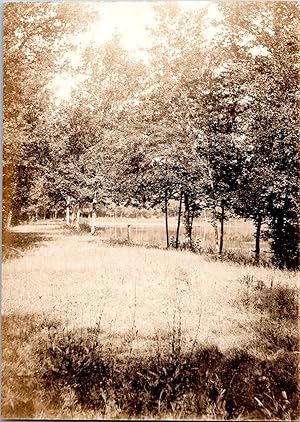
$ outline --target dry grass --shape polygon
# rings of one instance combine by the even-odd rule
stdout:
[[[287,317],[290,299],[296,303],[294,293],[299,285],[299,274],[252,266],[243,266],[222,262],[207,262],[202,257],[189,252],[168,251],[133,247],[107,247],[96,238],[86,234],[65,236],[57,230],[51,242],[43,242],[43,248],[30,249],[22,258],[9,259],[3,266],[2,311],[6,317],[4,353],[4,393],[7,416],[18,415],[33,417],[92,417],[153,416],[152,405],[160,417],[203,416],[214,418],[228,417],[231,398],[221,399],[226,381],[226,368],[235,378],[235,365],[242,368],[238,378],[240,383],[245,379],[252,379],[244,396],[256,394],[260,387],[256,379],[265,378],[274,386],[265,391],[276,395],[268,403],[267,410],[263,408],[260,415],[290,418],[292,412],[281,404],[276,411],[277,395],[285,397],[287,386],[295,376],[293,372],[286,377],[287,371],[283,365],[282,374],[276,374],[274,368],[279,367],[283,361],[294,368],[298,344],[296,334],[297,306],[293,308],[295,316],[284,325],[280,319]],[[108,383],[93,410],[75,401],[91,393],[89,384],[99,382],[83,371],[94,364],[98,371],[114,375],[105,375]],[[180,387],[179,378],[190,380],[190,372],[196,369],[202,376],[194,382],[194,390],[183,399],[179,397],[178,412],[171,392],[164,400],[152,387],[157,381],[170,390]],[[118,412],[121,405],[111,404],[107,398],[108,391],[119,394],[111,384],[111,378],[128,393],[128,411]],[[68,368],[82,387],[76,400],[72,380],[65,385],[63,370],[71,342],[74,357]],[[195,405],[199,385],[213,386],[216,375],[218,379],[215,402],[203,393],[202,401]],[[292,330],[291,347],[283,340],[271,339],[270,330],[281,335],[286,327]],[[144,391],[143,398],[146,408],[136,409],[129,404],[139,392],[139,387]],[[201,360],[206,354],[210,360],[218,356],[218,363],[207,372]],[[61,395],[44,396],[40,386],[48,383]],[[165,376],[163,370],[169,357],[171,375]],[[140,378],[131,380],[131,374],[146,373],[143,383]],[[30,400],[31,391],[36,391],[35,402],[42,403],[38,406]],[[186,356],[191,356],[191,351],[196,351],[193,360],[186,365]],[[234,394],[236,403],[241,385],[237,383]],[[279,315],[275,308],[280,303],[284,312]],[[243,400],[239,405],[238,412],[243,416]],[[242,350],[249,350],[250,355],[241,356]],[[291,389],[290,395],[295,402],[295,391]],[[104,414],[99,411],[105,400]],[[285,381],[278,386],[279,375]],[[193,405],[194,415],[187,409]],[[17,410],[20,401],[23,409]],[[257,402],[253,409],[262,406]],[[126,388],[126,379],[131,381]]]
[[[238,280],[250,272],[253,276],[265,280],[275,279],[277,284],[281,282],[296,283],[296,275],[258,268],[240,267],[227,263],[207,262],[200,257],[187,252],[165,251],[131,247],[106,247],[87,235],[67,237],[52,241],[44,248],[31,250],[22,260],[11,260],[3,265],[3,309],[6,314],[13,312],[29,312],[49,315],[60,318],[69,326],[94,325],[101,318],[101,325],[106,331],[121,334],[129,330],[134,322],[140,335],[148,337],[159,331],[169,330],[173,320],[174,309],[180,310],[183,329],[187,338],[193,339],[197,328],[199,317],[201,317],[201,329],[200,340],[216,344],[223,349],[248,340],[247,335],[241,327],[251,322],[252,315],[246,312],[238,312],[228,302],[235,297],[239,285]]]

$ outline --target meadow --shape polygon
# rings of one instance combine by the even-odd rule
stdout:
[[[298,362],[299,358],[298,325],[299,274],[265,267],[213,261],[204,256],[185,251],[166,250],[132,245],[119,245],[86,233],[71,231],[59,223],[46,224],[41,223],[16,228],[10,239],[17,238],[14,249],[21,245],[19,253],[7,256],[2,268],[2,348],[3,352],[2,389],[2,418],[187,418],[210,419],[297,419],[299,412]]]

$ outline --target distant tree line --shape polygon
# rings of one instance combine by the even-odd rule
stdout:
[[[56,106],[49,83],[56,72],[74,72],[69,57],[61,53],[67,49],[77,50],[74,34],[85,31],[95,18],[94,11],[83,4],[6,4],[4,8],[4,108],[3,185],[3,225],[9,226],[11,219],[26,213],[68,211],[78,219],[84,207],[90,206],[94,215],[99,206],[130,206],[149,209],[159,207],[164,211],[168,244],[168,213],[170,201],[176,201],[178,221],[177,234],[182,223],[185,228],[187,240],[192,244],[193,220],[205,210],[209,210],[216,237],[216,245],[220,254],[223,250],[224,223],[229,216],[234,215],[253,220],[255,227],[255,255],[258,263],[260,255],[260,240],[263,236],[271,241],[274,263],[280,267],[292,269],[299,266],[299,126],[298,122],[299,98],[299,5],[295,2],[273,2],[218,3],[219,17],[214,23],[215,37],[209,40],[207,28],[208,15],[206,6],[196,12],[184,11],[175,3],[155,4],[156,24],[152,31],[154,45],[149,51],[149,64],[132,58],[122,47],[118,35],[102,46],[91,45],[83,51],[80,65],[76,72],[85,76],[74,90],[71,99]],[[264,224],[269,229],[261,231]]]

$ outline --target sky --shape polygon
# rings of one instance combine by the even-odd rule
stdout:
[[[154,25],[154,13],[152,7],[154,2],[148,1],[101,1],[92,6],[99,12],[99,20],[94,23],[89,31],[83,34],[77,35],[77,41],[83,48],[91,43],[100,45],[108,41],[114,33],[118,32],[123,47],[135,58],[147,61],[147,53],[143,50],[151,45],[151,37],[146,28]],[[59,104],[61,100],[68,98],[73,87],[80,82],[80,78],[76,73],[76,68],[80,63],[80,53],[65,52],[74,67],[74,74],[57,74],[54,79],[52,85]],[[211,16],[216,15],[216,8],[212,2],[199,0],[188,0],[178,2],[183,9],[188,10],[196,10],[210,4]]]

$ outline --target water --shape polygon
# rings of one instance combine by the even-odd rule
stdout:
[[[97,236],[104,240],[126,240],[128,237],[128,229],[127,225],[130,224],[130,240],[134,243],[140,245],[158,246],[162,247],[166,246],[166,237],[164,221],[153,222],[143,221],[133,219],[124,221],[116,219],[99,219],[97,221]],[[224,232],[224,250],[240,250],[248,253],[254,250],[255,245],[253,236],[255,229],[252,222],[240,220],[232,220],[234,221],[225,223]],[[211,224],[203,222],[196,222],[193,228],[193,241],[199,241],[203,248],[214,247],[215,243],[215,239],[214,230]],[[176,223],[171,221],[169,227],[169,237],[176,237]],[[261,248],[263,252],[268,250],[268,243],[261,241]],[[180,240],[184,241],[185,238],[184,227],[180,228]]]

